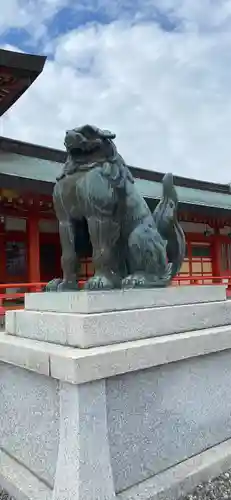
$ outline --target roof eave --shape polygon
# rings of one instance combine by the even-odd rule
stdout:
[[[10,75],[15,80],[12,88],[12,82],[9,88],[9,83],[4,82],[2,90],[7,91],[6,93],[0,101],[0,116],[2,116],[25,92],[42,72],[47,58],[44,56],[31,55],[0,49],[0,76],[5,73]]]
[[[38,158],[59,163],[64,163],[66,160],[66,151],[57,149],[20,141],[5,137],[0,136],[0,150],[11,153],[20,154],[25,156]],[[194,189],[198,189],[202,191],[208,191],[218,193],[230,194],[230,186],[227,184],[221,184],[193,179],[174,175],[174,182],[176,186]],[[164,176],[163,173],[140,168],[129,165],[130,168],[135,178],[153,182],[161,183]]]

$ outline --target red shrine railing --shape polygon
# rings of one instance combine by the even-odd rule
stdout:
[[[18,309],[22,309],[24,306],[24,299],[25,293],[32,292],[41,292],[47,283],[45,282],[39,282],[37,283],[14,283],[0,284],[0,317],[5,315],[6,310]],[[200,275],[196,276],[184,275],[185,276],[179,275],[173,279],[172,286],[176,286],[189,285],[193,286],[200,285],[226,285],[227,289],[227,296],[231,296],[231,275],[227,276],[218,276]],[[80,286],[84,286],[85,280],[80,281]]]
[[[220,284],[231,286],[231,275],[229,276],[224,276],[202,275],[177,275],[173,280],[172,284],[175,285],[181,285],[185,284],[196,285],[202,285],[209,284],[213,285]]]

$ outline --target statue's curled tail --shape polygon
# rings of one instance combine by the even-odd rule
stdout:
[[[179,272],[185,256],[185,251],[186,245],[184,232],[179,223],[177,217],[178,199],[175,187],[174,186],[172,174],[168,173],[163,177],[163,193],[162,198],[158,204],[153,214],[153,217],[160,235],[167,241],[167,257],[170,264],[171,262],[171,279]]]

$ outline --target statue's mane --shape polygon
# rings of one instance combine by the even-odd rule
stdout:
[[[102,175],[107,177],[112,186],[116,188],[124,188],[127,180],[133,183],[134,181],[133,177],[123,158],[118,152],[116,146],[112,140],[113,139],[102,139],[102,146],[99,151],[94,151],[80,157],[75,154],[75,151],[67,151],[67,158],[61,174],[57,179],[58,181],[68,175],[72,175],[80,171],[88,171],[94,168],[102,167]],[[105,155],[102,154],[105,150]]]

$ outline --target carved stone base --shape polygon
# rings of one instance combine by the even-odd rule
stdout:
[[[8,313],[7,328],[11,327],[11,334],[0,333],[0,484],[18,500],[156,500],[162,498],[172,500],[187,492],[203,480],[207,480],[231,467],[231,390],[230,386],[231,366],[231,327],[227,320],[224,324],[224,309],[217,308],[227,306],[226,314],[229,319],[229,301],[225,301],[225,288],[219,287],[197,287],[149,291],[139,296],[135,291],[115,294],[56,294],[56,303],[52,293],[27,296],[25,313],[32,314],[30,321],[31,338],[24,338],[15,328],[16,335],[12,335],[16,316]],[[108,330],[108,344],[102,345],[103,332],[99,332],[100,346],[81,349],[59,344],[57,335],[55,344],[39,338],[39,331],[34,310],[36,303],[41,323],[46,326],[51,309],[57,329],[59,316],[69,318],[66,327],[70,335],[75,335],[70,317],[81,315],[96,317],[101,314],[118,315],[117,330],[124,328],[124,318],[128,313],[133,317],[152,309],[151,326],[144,322],[141,336],[134,341],[113,342],[116,331]],[[189,300],[191,308],[210,306],[215,309],[216,327],[210,328],[204,326],[190,332],[190,322],[178,333],[170,333],[172,318],[169,322],[169,331],[161,336],[150,336],[151,327],[155,329],[155,315],[169,307],[180,309],[186,307]],[[32,338],[35,331],[36,339]]]
[[[125,342],[194,330],[231,324],[231,301],[225,300],[225,288],[221,286],[192,287],[188,286],[163,289],[116,291],[100,292],[66,292],[62,294],[53,293],[33,294],[26,296],[25,311],[11,311],[7,314],[6,325],[7,332],[16,336],[76,347],[85,348],[112,344],[120,342]]]

